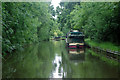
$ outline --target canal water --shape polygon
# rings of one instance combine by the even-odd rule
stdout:
[[[65,41],[63,40],[59,41],[56,41],[42,42],[38,44],[32,44],[19,51],[16,52],[10,57],[5,60],[3,60],[2,67],[3,65],[2,77],[5,78],[117,78],[118,76],[118,66],[111,65],[111,64],[104,61],[100,59],[100,58],[93,55],[88,51],[90,49],[85,48],[77,50],[73,49],[67,49],[65,46]]]

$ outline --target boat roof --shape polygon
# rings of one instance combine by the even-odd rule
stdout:
[[[84,34],[81,32],[69,32],[74,34],[75,33],[80,34]]]
[[[70,36],[83,36],[85,35],[81,32],[71,32],[67,35]]]
[[[71,30],[71,32],[79,32],[79,30]]]

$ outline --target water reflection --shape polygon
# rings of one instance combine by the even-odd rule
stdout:
[[[52,73],[52,76],[49,77],[53,78],[62,78],[63,74],[63,67],[61,65],[61,60],[62,62],[61,56],[56,55],[54,60],[53,63],[55,68]]]
[[[97,57],[88,52],[88,50],[86,50],[83,48],[81,49],[68,49],[66,54],[64,53],[62,53],[62,62],[63,68],[65,75],[62,77],[67,78],[117,78],[118,76],[118,68],[105,63],[105,62],[101,60]]]
[[[79,76],[78,78],[80,78],[81,74],[80,76],[81,73],[80,74],[79,69],[80,65],[84,65],[82,64],[85,60],[85,52],[84,48],[80,48],[78,49],[67,49],[67,53],[65,54],[66,53],[62,53],[62,62],[64,71],[64,75],[63,78],[74,78],[73,76],[75,75]],[[78,77],[75,77],[76,78]]]
[[[70,61],[78,62],[82,62],[86,59],[85,58],[84,48],[80,48],[82,49],[68,49],[68,54]]]
[[[84,49],[66,49],[65,46],[65,41],[61,40],[63,41],[58,41],[42,42],[38,44],[29,45],[29,46],[24,49],[24,51],[18,51],[8,59],[5,62],[3,59],[3,72],[2,77],[5,78],[114,78],[118,77],[118,67],[111,65],[110,65],[88,52],[88,50]]]

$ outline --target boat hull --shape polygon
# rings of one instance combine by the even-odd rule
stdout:
[[[84,43],[68,43],[68,48],[83,48],[84,47]]]

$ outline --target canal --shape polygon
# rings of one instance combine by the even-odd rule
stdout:
[[[100,58],[93,55],[89,52],[89,49],[85,48],[78,50],[71,49],[67,49],[65,46],[65,41],[63,40],[59,41],[56,41],[42,42],[38,44],[34,44],[28,45],[23,49],[21,49],[18,51],[17,51],[10,57],[5,60],[2,61],[2,67],[3,65],[2,73],[2,77],[5,78],[117,78],[118,76],[118,66],[112,65],[100,59]]]

